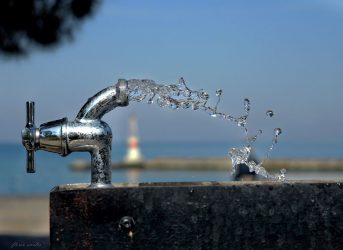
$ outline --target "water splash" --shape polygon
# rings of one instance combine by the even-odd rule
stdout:
[[[278,180],[279,178],[276,176],[269,174],[263,166],[262,167],[263,162],[257,163],[253,160],[248,160],[251,153],[251,148],[250,146],[246,146],[244,147],[239,149],[235,148],[230,149],[229,154],[230,157],[232,162],[232,174],[234,175],[238,170],[238,168],[240,164],[244,164],[248,167],[250,172],[255,172],[255,173],[268,179]]]
[[[223,90],[219,89],[216,91],[217,101],[215,106],[213,107],[207,104],[210,96],[207,92],[202,89],[198,90],[191,90],[186,84],[184,79],[181,77],[178,84],[164,85],[158,84],[151,80],[144,80],[134,79],[128,80],[129,100],[132,101],[140,102],[147,98],[147,104],[153,104],[155,99],[158,105],[163,108],[178,109],[182,108],[183,109],[202,110],[209,114],[210,116],[227,120],[234,122],[239,126],[245,128],[250,108],[250,101],[247,99],[244,100],[244,105],[245,115],[238,117],[234,117],[228,114],[218,112],[218,108]]]
[[[247,121],[251,107],[250,100],[246,98],[244,100],[244,115],[238,117],[234,117],[228,114],[218,112],[218,108],[223,91],[220,89],[216,90],[217,101],[214,108],[207,104],[210,96],[207,92],[202,89],[198,90],[193,90],[188,87],[184,79],[180,77],[178,84],[164,85],[158,84],[151,80],[144,80],[134,79],[128,80],[128,89],[129,101],[133,101],[140,102],[147,98],[147,104],[153,104],[155,99],[158,105],[162,108],[179,109],[179,108],[197,110],[202,110],[209,114],[210,116],[230,121],[236,123],[239,127],[243,128],[246,138],[246,145],[241,148],[233,148],[228,152],[232,162],[232,171],[233,175],[237,171],[239,164],[245,164],[249,167],[249,171],[253,172],[266,178],[274,180],[285,181],[285,176],[286,170],[282,169],[279,175],[270,175],[262,165],[264,161],[258,163],[249,159],[252,150],[252,146],[262,132],[262,130],[258,130],[257,134],[249,137],[247,126]],[[278,141],[278,137],[283,131],[279,128],[274,128],[274,136],[266,158],[269,159],[271,152]],[[275,113],[271,110],[267,110],[265,114],[269,117],[273,117]]]
[[[254,160],[250,160],[249,161],[252,149],[252,145],[256,140],[259,134],[262,134],[262,130],[259,130],[257,135],[249,137],[248,144],[241,148],[234,148],[230,149],[229,154],[230,159],[231,157],[232,165],[232,174],[234,175],[237,171],[240,164],[244,164],[248,167],[250,172],[255,172],[255,173],[268,179],[284,182],[286,179],[286,169],[281,169],[279,174],[274,175],[267,172],[267,171],[263,166],[264,162],[270,158],[271,152],[278,141],[278,137],[283,131],[279,128],[274,128],[274,134],[271,145],[268,150],[266,158],[258,163]]]

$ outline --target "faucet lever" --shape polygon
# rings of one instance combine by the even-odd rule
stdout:
[[[35,114],[34,102],[26,102],[26,125],[24,129],[22,131],[22,142],[25,147],[27,151],[27,173],[35,173],[35,155],[37,135],[37,130],[35,124]]]
[[[35,154],[33,150],[28,150],[27,153],[27,173],[35,173]]]
[[[29,127],[27,126],[32,126],[34,125],[35,115],[35,107],[34,109],[35,103],[33,102],[26,102],[26,108],[27,122],[26,126]]]

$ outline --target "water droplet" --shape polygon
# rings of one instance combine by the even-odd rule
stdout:
[[[191,93],[192,95],[191,91],[190,91],[186,89],[187,90],[185,90],[182,92],[184,97],[191,97]]]
[[[214,108],[214,113],[218,112],[217,111],[218,106],[221,100],[221,97],[222,91],[223,90],[219,89],[216,91],[216,95],[218,99],[217,98],[217,102]]]
[[[185,81],[183,77],[182,76],[179,80],[179,88],[182,89],[187,88]]]
[[[180,105],[181,108],[186,109],[190,108],[190,104],[187,102],[181,102]]]
[[[209,94],[205,92],[204,91],[203,98],[203,99],[208,100],[209,98]]]
[[[286,179],[286,168],[285,170],[284,168],[280,170],[280,174],[278,175],[276,175],[275,179],[279,181],[284,182]]]
[[[192,97],[196,98],[200,98],[201,99],[202,98],[204,93],[207,93],[202,89],[201,89],[197,91],[192,91],[192,95],[194,95]]]
[[[247,116],[241,116],[243,117],[239,117],[237,123],[238,126],[241,127],[245,127],[246,125],[247,120]]]
[[[158,97],[157,100],[157,104],[162,108],[166,107],[167,104],[165,99],[160,97]]]
[[[258,135],[262,134],[262,130],[258,130],[256,135],[252,136],[248,138],[248,143],[252,143],[256,141],[258,137]]]
[[[275,128],[274,131],[275,136],[279,136],[282,132],[281,128]]]
[[[247,114],[250,110],[250,100],[246,98],[244,100],[244,109]]]
[[[221,96],[222,92],[222,91],[223,90],[219,89],[217,90],[216,91],[216,96]]]
[[[148,99],[147,103],[150,104],[154,103],[153,102],[153,100],[155,96],[155,94],[151,94],[153,95]]]
[[[169,106],[172,110],[176,110],[178,107],[179,106],[175,103],[170,103]]]
[[[267,109],[266,114],[268,117],[273,117],[274,116],[274,112],[272,110],[268,110]]]
[[[248,138],[248,142],[251,143],[255,142],[257,139],[257,135],[253,136]]]
[[[233,116],[229,115],[224,115],[224,119],[231,121],[235,121],[235,118]]]

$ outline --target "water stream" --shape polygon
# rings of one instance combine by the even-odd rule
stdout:
[[[210,96],[207,92],[202,89],[198,90],[193,90],[188,87],[184,79],[180,77],[178,84],[163,85],[159,84],[152,80],[142,79],[144,80],[134,79],[128,80],[129,97],[129,101],[133,101],[140,102],[146,99],[148,104],[152,104],[155,102],[162,108],[202,110],[212,117],[222,119],[236,123],[239,127],[243,128],[246,141],[245,145],[241,148],[233,148],[229,150],[229,156],[232,162],[232,174],[235,174],[240,164],[244,164],[248,166],[250,171],[269,179],[283,181],[285,181],[285,169],[280,170],[280,174],[275,175],[269,174],[263,166],[264,159],[259,163],[249,159],[254,143],[262,132],[260,129],[255,136],[250,136],[247,127],[247,121],[251,107],[250,106],[250,99],[244,99],[244,114],[238,117],[235,117],[229,114],[218,112],[218,107],[221,100],[222,90],[218,89],[215,94],[217,98],[215,106],[210,106],[208,103]],[[280,128],[275,128],[271,145],[268,150],[265,158],[269,159],[271,152],[278,141],[278,137],[282,131]],[[271,110],[267,110],[266,113],[267,117],[273,117],[275,113]]]

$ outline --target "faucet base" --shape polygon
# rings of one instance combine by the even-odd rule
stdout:
[[[92,189],[105,188],[111,188],[115,187],[111,184],[95,183],[92,183],[86,187]]]

